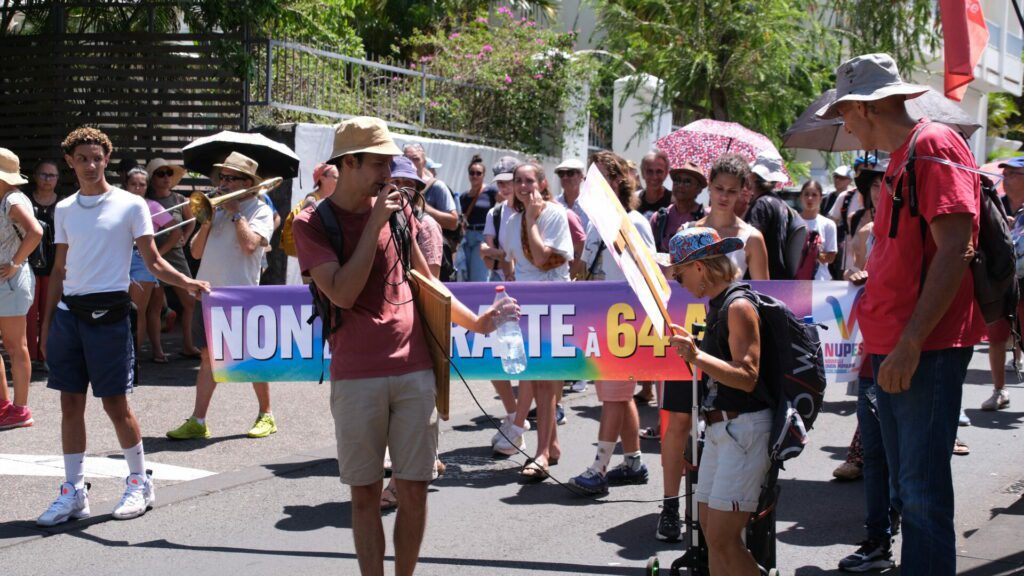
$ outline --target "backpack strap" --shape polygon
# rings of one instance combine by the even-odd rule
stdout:
[[[502,202],[497,207],[492,216],[492,222],[495,230],[494,245],[495,248],[500,248],[500,233],[503,211],[506,203]]]
[[[923,291],[927,270],[927,263],[925,251],[925,245],[927,237],[927,224],[924,218],[920,215],[918,198],[916,191],[916,143],[919,136],[933,122],[926,122],[913,134],[908,148],[907,159],[904,172],[897,184],[893,197],[893,207],[890,220],[889,238],[895,238],[898,232],[899,213],[906,201],[911,217],[918,217],[922,242],[921,259],[921,270],[919,284],[919,296]],[[906,199],[904,195],[904,181],[906,181]]]
[[[656,241],[659,245],[659,248],[664,242],[664,234],[667,227],[668,211],[668,207],[660,207],[655,215]]]

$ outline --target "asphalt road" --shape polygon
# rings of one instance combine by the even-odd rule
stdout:
[[[255,402],[248,385],[224,384],[217,391],[209,417],[214,437],[211,441],[169,442],[162,435],[191,413],[195,361],[181,359],[163,367],[144,363],[143,384],[130,399],[142,422],[149,460],[216,474],[190,481],[157,480],[158,507],[139,519],[127,522],[105,521],[104,516],[50,534],[33,528],[32,521],[56,495],[59,476],[11,476],[0,459],[0,555],[3,575],[76,574],[298,574],[358,574],[349,521],[349,491],[337,481],[326,386],[313,383],[273,384],[274,409],[281,432],[260,441],[243,437],[255,416]],[[642,574],[647,557],[657,554],[664,564],[681,554],[678,545],[660,543],[653,537],[659,504],[619,501],[656,499],[662,494],[657,442],[644,441],[645,461],[652,471],[649,485],[614,488],[609,496],[596,501],[579,497],[550,481],[539,485],[519,485],[516,470],[523,459],[494,460],[489,449],[490,430],[462,383],[452,383],[453,419],[442,425],[441,454],[449,473],[431,486],[429,526],[417,574]],[[782,473],[778,523],[778,562],[783,574],[828,575],[862,536],[863,509],[862,484],[833,482],[830,471],[841,462],[855,426],[854,399],[845,395],[845,386],[835,386],[826,391],[826,408],[812,433],[812,445]],[[1021,441],[1024,395],[1021,385],[1011,384],[1012,408],[996,413],[982,413],[976,408],[992,389],[983,346],[978,349],[964,389],[964,404],[974,425],[960,431],[973,453],[953,460],[957,497],[957,534],[963,548],[971,535],[1018,500],[1024,487],[1024,461]],[[551,473],[563,481],[583,470],[593,457],[599,407],[593,388],[565,397],[569,423],[559,428],[564,457]],[[59,455],[59,409],[57,394],[34,382],[30,398],[38,425],[31,428],[0,433],[0,454]],[[113,433],[97,401],[90,404],[90,455],[120,456]],[[94,515],[109,510],[122,491],[122,478],[91,478]],[[500,407],[488,382],[468,383],[488,411]],[[390,548],[393,512],[384,518]],[[645,408],[641,418],[653,423],[655,409]]]

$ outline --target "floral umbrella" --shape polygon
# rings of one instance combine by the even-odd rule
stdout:
[[[712,165],[719,156],[726,153],[737,153],[752,163],[760,152],[769,150],[778,155],[778,151],[769,138],[735,123],[704,119],[691,123],[680,129],[657,140],[656,147],[668,154],[671,169],[680,167],[687,162],[693,162],[699,165],[705,174],[709,173]]]
[[[1011,159],[1012,158],[1001,158],[982,165],[979,169],[980,170],[987,173],[999,175],[999,178],[989,177],[994,181],[996,181],[996,189],[999,195],[1001,196],[1005,194],[1001,177],[1002,173],[1002,169],[997,166]]]

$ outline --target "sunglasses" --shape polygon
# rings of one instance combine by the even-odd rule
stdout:
[[[156,177],[161,178],[166,177],[170,177],[173,175],[173,171],[167,170],[161,170],[154,172],[153,176]]]
[[[469,176],[475,176],[473,177],[483,176],[485,172],[481,171],[477,171],[471,170],[469,171],[468,172]]]
[[[697,182],[691,177],[687,176],[675,175],[671,176],[671,180],[674,184],[678,184],[688,186],[692,186]]]
[[[574,170],[564,170],[562,171],[557,171],[556,174],[559,178],[567,178],[575,176],[581,172]]]
[[[250,180],[250,178],[245,176],[236,176],[223,174],[219,174],[219,182],[226,182],[233,183],[233,182]]]
[[[36,177],[46,180],[53,180],[58,178],[58,174],[41,173],[36,175],[38,176]]]

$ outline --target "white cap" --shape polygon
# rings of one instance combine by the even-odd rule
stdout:
[[[835,176],[852,179],[854,176],[854,172],[852,168],[847,165],[841,165],[834,170],[832,174]]]
[[[563,160],[555,169],[555,173],[561,170],[576,170],[582,173],[585,171],[585,167],[582,161],[573,158]]]

